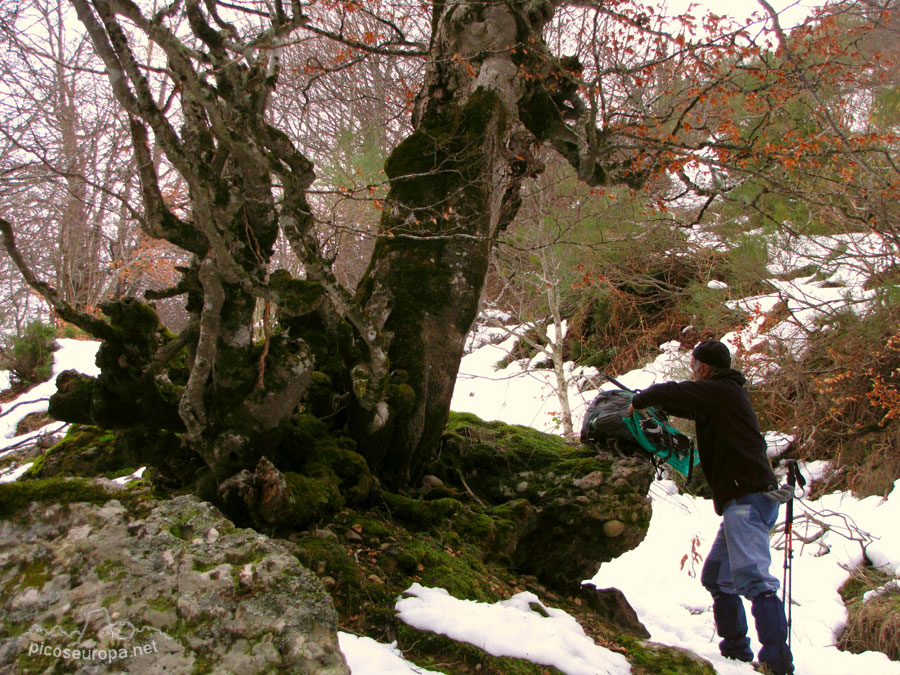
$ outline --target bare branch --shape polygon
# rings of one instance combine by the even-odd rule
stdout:
[[[3,239],[3,244],[14,263],[30,287],[44,298],[61,318],[79,327],[98,338],[103,339],[112,339],[116,333],[107,323],[88,314],[77,310],[62,299],[56,289],[37,278],[25,261],[17,247],[12,227],[8,221],[0,217],[0,233]]]

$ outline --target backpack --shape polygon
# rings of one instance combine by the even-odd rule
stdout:
[[[580,435],[581,443],[612,449],[622,456],[638,455],[648,457],[659,471],[663,463],[667,463],[681,473],[691,479],[694,466],[699,462],[693,441],[686,435],[668,425],[668,415],[663,411],[651,407],[628,416],[627,412],[635,392],[623,389],[600,391],[586,410]]]
[[[619,441],[626,445],[636,445],[636,440],[624,421],[633,396],[631,392],[619,389],[600,392],[589,405],[585,413],[580,436],[581,443],[595,443],[612,446],[617,445],[614,441]],[[620,450],[627,451],[627,447]]]

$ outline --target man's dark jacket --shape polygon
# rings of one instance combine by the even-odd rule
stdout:
[[[631,404],[637,409],[653,406],[661,408],[671,415],[694,420],[696,425],[697,447],[702,470],[712,490],[715,509],[720,516],[725,503],[737,497],[777,487],[777,481],[766,454],[766,444],[760,432],[757,419],[744,386],[746,380],[739,371],[731,369],[709,379],[697,381],[669,382],[654,385],[635,395]]]

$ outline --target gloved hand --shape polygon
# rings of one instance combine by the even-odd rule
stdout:
[[[786,503],[792,499],[794,495],[794,489],[785,483],[779,488],[774,488],[762,493],[768,498],[778,503]]]

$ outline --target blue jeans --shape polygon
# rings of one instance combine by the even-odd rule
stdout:
[[[714,596],[721,594],[738,594],[751,599],[767,591],[778,591],[781,583],[768,571],[771,564],[769,534],[777,519],[779,504],[759,492],[739,497],[726,503],[723,510],[723,519],[701,573],[701,583]]]
[[[762,645],[758,659],[777,675],[793,674],[792,655],[787,643],[787,628],[783,603],[775,595],[781,584],[769,571],[770,563],[769,532],[777,520],[779,504],[759,492],[736,498],[725,504],[723,511],[723,520],[704,565],[700,580],[713,597],[713,612],[718,634],[723,638],[719,643],[720,651],[724,656],[748,662],[753,658],[747,631],[747,621],[740,595],[750,598],[758,636]]]

